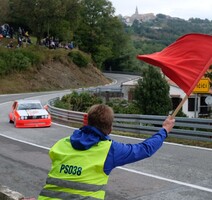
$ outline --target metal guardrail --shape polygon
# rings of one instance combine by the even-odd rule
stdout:
[[[53,118],[68,122],[78,123],[82,123],[83,124],[84,113],[85,114],[87,113],[73,111],[62,109],[54,107],[54,102],[57,100],[59,100],[59,97],[56,97],[56,98],[49,100],[47,105],[49,113],[50,113]]]
[[[163,122],[167,116],[146,115],[116,114],[115,117],[113,125],[113,129],[116,130],[131,132],[141,134],[151,134],[151,135],[158,131],[162,125]],[[193,118],[175,117],[176,121],[175,126],[170,133],[169,136],[172,137],[188,139],[206,141],[212,141],[212,119]]]
[[[115,114],[114,118],[113,127],[114,130],[129,132],[140,134],[149,134],[151,135],[157,132],[161,127],[163,122],[167,116],[146,115],[124,114]],[[169,136],[172,137],[188,139],[204,141],[212,141],[212,119],[193,118],[175,117],[176,121],[175,126],[170,133]],[[68,122],[72,122],[83,123],[84,116],[86,113],[67,110],[54,107],[54,102],[60,97],[49,100],[48,105],[48,110],[53,118],[59,119]]]

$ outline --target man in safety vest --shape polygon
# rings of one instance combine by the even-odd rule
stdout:
[[[52,166],[47,178],[46,184],[40,193],[38,200],[81,199],[92,200],[101,199],[105,199],[105,187],[107,184],[110,172],[116,167],[120,166],[141,160],[151,156],[162,146],[163,142],[173,127],[175,122],[170,116],[164,121],[161,129],[151,137],[140,143],[136,144],[125,144],[114,141],[111,140],[109,136],[112,130],[112,125],[114,114],[112,108],[106,105],[100,104],[91,107],[88,113],[88,124],[77,130],[69,137],[59,140],[50,150],[49,154],[52,161]]]

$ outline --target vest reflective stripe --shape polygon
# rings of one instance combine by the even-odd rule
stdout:
[[[54,199],[71,200],[97,200],[100,198],[96,198],[87,196],[83,197],[83,196],[76,194],[72,194],[64,192],[56,191],[47,190],[43,189],[38,200],[43,199]]]
[[[47,184],[56,185],[60,187],[75,189],[79,190],[83,190],[91,192],[95,192],[100,190],[104,190],[106,185],[100,185],[88,184],[76,182],[71,181],[67,181],[60,179],[59,179],[48,177],[46,183]]]
[[[109,176],[104,173],[103,167],[111,145],[112,141],[101,141],[89,149],[83,151],[77,150],[72,147],[70,143],[70,138],[68,137],[62,139],[55,144],[50,150],[49,154],[52,161],[52,167],[48,175],[46,184],[40,194],[37,200],[48,200],[53,199],[57,200],[64,199],[90,199],[94,200],[99,199],[104,199],[105,195],[105,187],[108,181]]]

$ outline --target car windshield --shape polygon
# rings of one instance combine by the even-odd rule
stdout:
[[[24,104],[19,104],[17,110],[23,110],[38,109],[42,109],[42,105],[39,103],[22,103]]]

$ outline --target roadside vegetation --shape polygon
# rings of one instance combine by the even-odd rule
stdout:
[[[0,49],[0,76],[4,76],[15,72],[19,72],[28,70],[31,68],[40,68],[42,64],[44,64],[50,61],[58,61],[63,62],[63,57],[65,57],[69,58],[71,64],[71,61],[79,67],[84,67],[88,66],[89,63],[92,63],[92,59],[90,58],[88,54],[84,53],[77,49],[71,50],[73,51],[68,51],[64,49],[57,49],[56,51],[52,51],[42,46],[32,45],[28,46],[25,48],[15,48],[17,49],[6,48],[6,45],[8,41],[8,39],[2,39]]]
[[[29,68],[38,66],[39,65],[43,62],[45,61],[46,54],[45,50],[40,49],[39,51],[34,47],[30,47],[27,49],[20,49],[13,51],[4,47],[1,47],[0,50],[0,76],[4,76],[15,72],[19,72],[27,70],[29,70]]]

